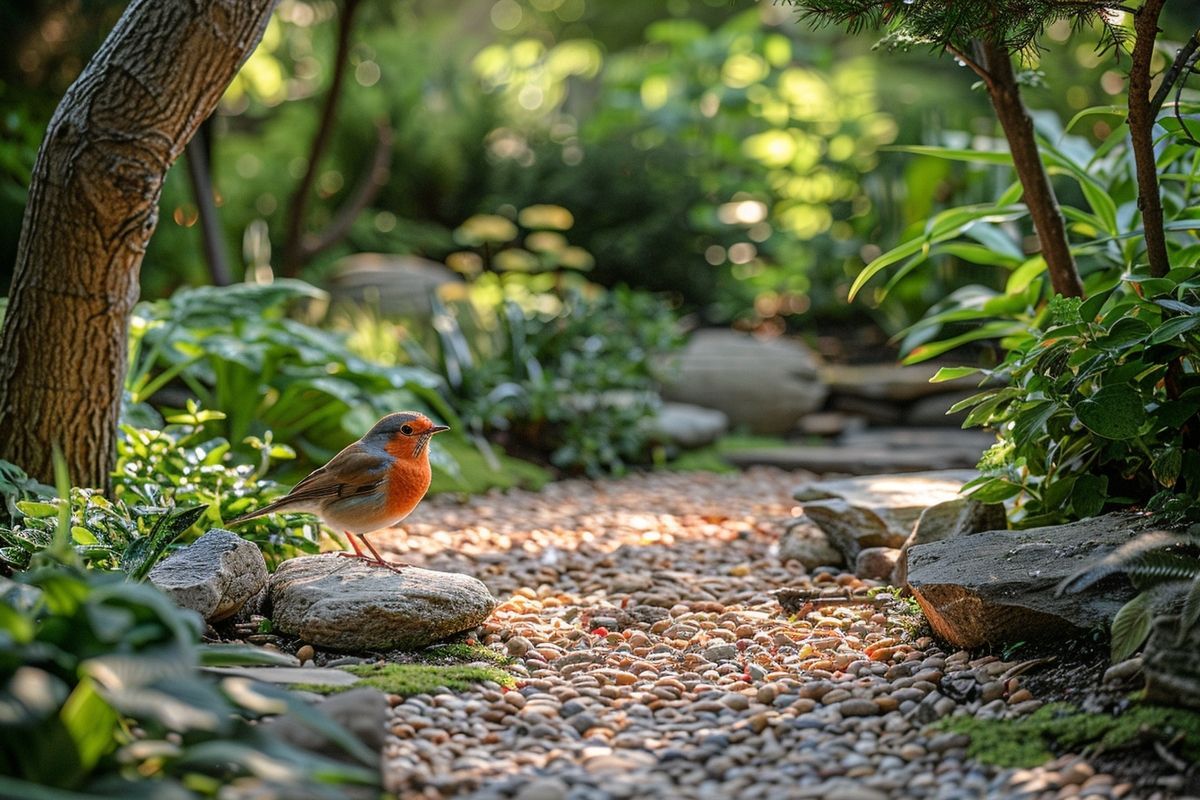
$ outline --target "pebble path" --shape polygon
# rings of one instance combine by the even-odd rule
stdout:
[[[1032,770],[997,770],[966,758],[966,736],[929,729],[929,724],[956,712],[995,717],[1030,713],[1041,703],[1020,685],[1019,664],[943,651],[932,639],[917,637],[903,608],[869,605],[821,606],[801,618],[787,619],[770,591],[789,586],[831,596],[860,594],[873,585],[841,572],[806,573],[798,564],[778,562],[778,537],[791,516],[796,473],[758,469],[734,475],[660,473],[607,481],[563,481],[542,490],[475,497],[463,504],[446,497],[428,499],[403,532],[375,538],[393,557],[435,569],[473,574],[502,602],[480,632],[480,642],[514,657],[518,690],[485,684],[465,693],[395,698],[384,757],[386,788],[401,798],[515,798],[519,800],[607,800],[611,798],[820,798],[824,800],[887,800],[891,798],[1134,798],[1137,791],[1071,756]]]

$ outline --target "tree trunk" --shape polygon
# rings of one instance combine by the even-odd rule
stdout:
[[[101,47],[58,105],[38,154],[24,216],[8,310],[0,338],[0,457],[17,463],[42,481],[53,479],[51,444],[60,443],[74,484],[108,488],[115,455],[114,442],[127,364],[128,316],[138,296],[140,263],[157,221],[157,207],[165,174],[200,124],[211,113],[242,62],[257,45],[276,0],[133,0]]]
[[[1006,136],[1016,172],[1024,191],[1024,199],[1031,215],[1054,291],[1062,296],[1083,297],[1083,287],[1068,243],[1063,215],[1039,154],[1032,120],[1022,100],[1009,52],[1003,45],[981,40],[980,45],[984,67],[990,79],[985,80],[992,104]]]
[[[1148,0],[1135,13],[1134,25],[1136,37],[1131,56],[1128,97],[1128,120],[1138,188],[1137,206],[1141,212],[1150,274],[1155,277],[1163,277],[1171,270],[1166,244],[1163,212],[1159,188],[1153,137],[1155,114],[1151,92],[1151,63],[1158,30],[1158,18],[1166,0]]]

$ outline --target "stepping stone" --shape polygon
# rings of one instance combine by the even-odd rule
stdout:
[[[822,368],[820,374],[832,394],[903,403],[929,396],[971,389],[979,385],[979,376],[973,376],[937,383],[929,382],[939,369],[937,364],[900,365],[893,363],[862,365],[828,365]]]
[[[1126,512],[1106,515],[1074,523],[1018,531],[994,530],[911,547],[908,552],[908,584],[936,634],[956,647],[967,649],[981,646],[1064,636],[1068,631],[1107,630],[1118,609],[1133,596],[1133,588],[1125,579],[1108,581],[1079,593],[1057,593],[1062,580],[1134,538],[1138,531],[1150,525],[1148,516]]]
[[[471,576],[409,567],[396,571],[354,559],[330,554],[291,559],[281,564],[270,580],[273,627],[281,632],[294,635],[318,647],[353,652],[420,648],[456,633],[476,627],[488,617],[497,603],[484,584]]]
[[[352,673],[336,668],[306,667],[205,667],[204,671],[221,676],[243,677],[272,684],[289,685],[306,684],[328,686],[348,686],[356,683],[361,679]]]
[[[861,550],[868,548],[899,548],[906,542],[923,511],[928,507],[957,498],[962,485],[977,475],[972,469],[922,472],[901,475],[885,474],[844,479],[817,481],[801,485],[795,490],[794,497],[801,502],[804,515],[824,531],[832,545],[842,553],[846,564],[854,565]]]

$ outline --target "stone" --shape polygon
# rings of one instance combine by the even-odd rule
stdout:
[[[337,668],[319,667],[284,667],[269,666],[265,667],[207,667],[203,670],[216,675],[243,677],[267,683],[286,685],[347,686],[355,685],[361,679],[351,673]]]
[[[1139,676],[1143,671],[1144,660],[1142,656],[1137,656],[1112,665],[1106,669],[1103,676],[1102,683],[1107,686],[1119,686]]]
[[[1200,634],[1195,627],[1181,640],[1179,634],[1180,616],[1161,614],[1154,618],[1149,639],[1144,649],[1142,666],[1146,681],[1146,700],[1170,706],[1183,706],[1200,710]]]
[[[565,800],[568,794],[568,785],[559,778],[546,776],[534,778],[525,783],[515,795],[513,800]]]
[[[980,437],[977,432],[939,429],[919,429],[914,431],[885,429],[848,432],[832,443],[738,450],[726,455],[726,459],[739,466],[769,466],[792,470],[802,469],[818,473],[839,473],[860,475],[974,468],[983,452],[995,440],[987,436]],[[922,434],[931,434],[922,441]]]
[[[732,426],[763,434],[782,434],[790,432],[804,415],[821,408],[827,392],[820,378],[817,358],[802,342],[781,338],[766,340],[735,331],[714,329],[695,332],[676,362],[668,367],[663,392],[664,399],[699,404],[725,412]]]
[[[271,579],[270,588],[274,629],[295,636],[318,647],[344,651],[415,649],[481,624],[497,604],[484,584],[471,576],[408,567],[398,572],[330,554],[295,558],[282,563]]]
[[[729,430],[729,418],[724,412],[717,410],[687,403],[665,402],[648,424],[650,435],[653,440],[670,443],[686,449],[698,448],[713,443]]]
[[[977,394],[980,390],[977,388],[969,390],[929,396],[915,400],[904,412],[904,421],[906,425],[916,427],[947,427],[960,428],[971,409],[965,409],[952,413],[947,413],[951,407]]]
[[[387,733],[386,723],[389,706],[387,696],[376,688],[358,687],[328,697],[317,704],[316,708],[330,720],[340,726],[365,746],[367,752],[375,754],[374,763],[379,764],[379,755],[383,750]],[[361,760],[355,757],[320,731],[289,714],[268,719],[263,724],[272,738],[281,740],[307,751],[344,762],[361,764]]]
[[[173,553],[154,567],[148,576],[151,583],[170,597],[177,605],[197,612],[208,622],[220,621],[234,615],[263,589],[267,582],[268,574],[265,560],[258,546],[228,531],[215,529],[204,534],[191,544]]]
[[[427,318],[432,314],[431,295],[447,284],[461,284],[462,280],[457,274],[442,264],[415,256],[372,253],[357,253],[340,259],[335,266],[329,286],[333,302],[346,301],[368,306],[385,317],[412,316]]]
[[[912,532],[916,521],[927,507],[956,498],[962,485],[976,476],[972,470],[920,472],[904,475],[883,474],[846,479],[809,482],[797,488],[793,494],[801,503],[805,515],[819,526],[843,555],[847,564],[854,564],[860,550],[873,547],[900,548]]]
[[[873,400],[883,400],[895,403],[907,403],[924,397],[968,390],[979,385],[978,376],[970,376],[940,383],[929,383],[940,367],[935,364],[901,365],[893,363],[858,365],[828,365],[822,368],[821,376],[833,395],[841,395]]]
[[[873,547],[861,550],[856,558],[854,571],[858,578],[870,580],[885,581],[890,579],[895,569],[900,556],[900,549],[881,547]]]
[[[839,566],[844,563],[842,553],[832,545],[827,534],[817,525],[802,514],[793,520],[788,526],[779,542],[779,560],[785,563],[792,560],[800,562],[807,571],[822,566]]]
[[[798,428],[799,433],[808,436],[834,437],[844,434],[848,431],[860,430],[866,427],[867,421],[862,417],[835,411],[810,413],[804,416],[800,421]]]
[[[1134,593],[1129,583],[1114,583],[1076,593],[1057,593],[1059,583],[1082,567],[1126,543],[1149,524],[1146,514],[1116,513],[1064,525],[1016,531],[998,530],[914,546],[908,551],[908,585],[935,633],[957,647],[967,649],[1011,642],[1064,637],[1071,629],[1084,630],[1107,629],[1115,613]]]
[[[1001,530],[1007,527],[1006,507],[998,503],[983,503],[960,496],[926,508],[920,515],[911,534],[902,547],[892,579],[892,584],[903,587],[907,579],[907,552],[913,546],[991,530]]]

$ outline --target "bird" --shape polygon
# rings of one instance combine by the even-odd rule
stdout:
[[[386,561],[366,538],[368,533],[397,524],[411,513],[424,497],[431,483],[429,441],[435,434],[449,430],[449,426],[437,424],[423,414],[410,410],[385,415],[361,438],[347,447],[295,485],[287,495],[265,506],[228,522],[232,526],[272,513],[302,512],[315,514],[330,527],[342,531],[353,549],[352,553],[342,551],[339,555],[358,559],[399,572],[408,564]],[[371,556],[364,554],[355,537],[362,541]]]

